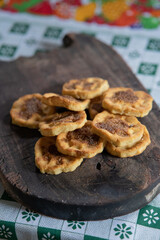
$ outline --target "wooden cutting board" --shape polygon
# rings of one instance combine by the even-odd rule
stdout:
[[[34,164],[34,146],[37,140],[41,137],[38,131],[12,125],[9,112],[13,102],[18,98],[26,94],[40,92],[38,93],[53,92],[60,93],[62,88],[62,84],[73,78],[79,78],[93,76],[101,77],[108,80],[111,87],[131,87],[135,90],[145,90],[130,69],[118,54],[110,47],[87,35],[68,35],[64,37],[63,46],[46,53],[37,53],[33,58],[20,58],[13,62],[0,62],[0,107],[1,111],[0,138],[0,177],[6,189],[14,199],[31,209],[42,214],[59,218],[70,220],[94,220],[105,219],[129,213],[149,203],[160,191],[160,110],[154,102],[153,109],[148,116],[139,120],[146,125],[150,133],[152,143],[141,155],[130,158],[120,158],[114,157],[104,152],[91,159],[85,159],[81,166],[71,173],[63,173],[55,176],[53,175],[41,174]]]

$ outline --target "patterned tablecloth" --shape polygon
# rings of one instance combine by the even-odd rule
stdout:
[[[62,21],[53,17],[47,17],[33,16],[25,14],[13,14],[0,11],[0,60],[8,61],[12,61],[21,56],[29,57],[35,54],[36,51],[42,51],[46,49],[52,49],[56,45],[60,45],[63,36],[68,32],[81,32],[93,35],[104,42],[113,46],[118,51],[131,67],[133,71],[155,100],[160,106],[160,29],[149,30],[130,28],[127,27],[123,28],[113,27],[94,24],[89,25],[86,23],[78,23],[71,20]],[[68,240],[119,240],[123,239],[136,240],[160,240],[160,194],[149,204],[143,208],[127,215],[102,221],[65,221],[43,216],[37,213],[32,212],[10,198],[0,183],[0,239],[21,240],[53,240],[57,239]]]

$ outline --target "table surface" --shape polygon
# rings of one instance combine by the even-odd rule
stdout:
[[[60,45],[63,37],[68,32],[81,32],[94,35],[95,37],[108,44],[113,46],[126,61],[139,79],[153,97],[160,107],[160,54],[160,28],[150,30],[142,29],[138,29],[127,27],[120,28],[94,24],[89,25],[86,23],[79,23],[72,20],[61,20],[54,17],[47,17],[35,16],[27,14],[11,14],[0,10],[0,60],[7,61],[13,61],[20,56],[30,57],[34,55],[36,51],[49,50]],[[0,183],[0,239],[22,239],[27,240],[31,239],[35,240],[40,239],[47,240],[51,239],[74,240],[102,240],[116,240],[120,239],[139,240],[145,239],[146,240],[160,240],[160,194],[149,204],[143,208],[127,215],[102,221],[87,222],[79,221],[65,221],[43,216],[37,213],[33,212],[11,199]]]

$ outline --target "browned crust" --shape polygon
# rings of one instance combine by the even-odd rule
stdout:
[[[144,133],[141,139],[131,147],[118,147],[114,145],[109,142],[107,142],[105,148],[109,154],[110,153],[112,155],[123,158],[130,157],[141,154],[151,142],[149,134],[147,129],[143,124],[144,129]]]
[[[13,103],[10,113],[12,119],[12,123],[19,126],[24,127],[33,128],[37,128],[39,127],[39,123],[42,119],[43,117],[54,113],[56,108],[48,106],[45,104],[41,103],[42,96],[42,95],[38,93],[33,93],[35,94],[31,94],[25,95],[21,97]],[[25,112],[23,113],[24,110],[23,110],[27,101],[34,100],[32,99],[37,99],[41,104],[40,110],[42,111],[38,112],[34,112],[34,109],[33,102],[31,107],[32,111],[28,116],[25,116]]]
[[[108,81],[101,78],[91,77],[90,78],[78,79],[73,79],[63,85],[62,94],[65,95],[69,95],[74,97],[78,99],[91,99],[101,95],[102,93],[106,91],[109,87]]]
[[[92,123],[93,128],[93,132],[102,137],[107,141],[117,146],[128,146],[128,147],[133,145],[142,138],[143,133],[144,129],[142,125],[137,119],[136,117],[127,116],[115,115],[110,113],[106,111],[102,111],[104,112],[97,114]],[[116,123],[113,122],[113,125],[108,125],[106,129],[105,125],[103,128],[103,125],[111,123],[109,122],[113,120],[111,119],[118,121],[116,120],[120,121],[120,124]]]
[[[103,151],[104,147],[104,140],[92,133],[92,126],[91,121],[87,121],[84,127],[73,132],[63,133],[62,133],[57,137],[56,144],[58,151],[71,156],[81,157],[90,158]],[[69,136],[70,134],[71,136],[71,137]],[[87,131],[86,129],[87,127]]]
[[[82,163],[83,159],[84,158],[77,158],[69,156],[63,155],[64,154],[58,152],[55,145],[56,139],[55,137],[42,137],[36,142],[35,147],[35,164],[39,169],[41,172],[42,173],[55,174],[55,175],[59,174],[63,172],[69,172],[73,171]]]
[[[39,128],[42,135],[45,136],[54,136],[58,135],[63,132],[73,131],[74,130],[83,127],[87,120],[87,117],[85,111],[76,112],[66,111],[62,113],[56,113],[48,117],[44,118],[42,122],[39,124]],[[74,117],[76,117],[75,119],[74,121]],[[59,120],[56,120],[57,119]]]
[[[53,106],[63,107],[72,111],[82,111],[88,108],[90,101],[89,99],[83,100],[79,100],[71,96],[65,95],[63,96],[58,94],[52,93],[47,93],[43,95],[42,102],[43,102],[48,105]]]
[[[89,109],[89,113],[91,119],[92,119],[99,113],[105,110],[103,109],[102,104],[102,96],[98,96],[100,97],[97,97],[91,100],[89,107],[88,111]]]
[[[131,116],[139,117],[143,117],[147,115],[150,111],[152,109],[152,105],[153,99],[150,95],[143,91],[134,91],[130,88],[126,88],[121,87],[117,88],[111,88],[106,91],[103,98],[102,103],[103,108],[106,109],[112,113],[117,114]],[[129,93],[131,94],[126,94]]]

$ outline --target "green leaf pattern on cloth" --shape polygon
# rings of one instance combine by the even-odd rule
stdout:
[[[53,234],[52,236],[50,232],[46,233],[48,234],[43,234],[42,240],[56,240],[56,238]]]
[[[85,226],[85,223],[83,222],[79,222],[81,221],[77,222],[79,221],[67,221],[68,223],[68,227],[70,227],[74,230],[77,228],[81,229],[84,224]]]
[[[124,222],[122,225],[118,224],[117,225],[116,229],[115,227],[114,229],[115,233],[116,231],[115,236],[119,235],[119,238],[122,239],[128,238],[129,240],[129,235],[132,235],[131,228],[132,227],[127,227],[127,226]]]
[[[121,35],[118,35],[114,37],[112,43],[113,46],[125,47],[125,49],[128,45],[130,40],[130,37]]]
[[[15,46],[7,44],[2,44],[0,47],[0,56],[7,57],[11,58],[12,57],[14,56],[17,49],[17,46],[13,45]]]
[[[140,64],[138,72],[139,74],[148,75],[155,75],[157,70],[158,66],[157,64],[147,63],[148,62],[144,62]]]
[[[17,22],[18,23],[14,23],[10,30],[11,33],[18,34],[26,34],[29,28],[29,24],[25,23],[21,23]]]
[[[0,209],[0,239],[14,240],[18,240],[17,239],[15,228],[15,222],[7,221],[2,221],[1,218],[2,212]]]
[[[150,39],[148,43],[147,48],[149,50],[156,51],[160,51],[160,39]]]
[[[0,226],[0,237],[5,237],[3,238],[8,239],[12,237],[12,232],[11,232],[9,227],[7,227],[3,224],[4,225]]]
[[[140,57],[140,53],[136,50],[135,50],[131,52],[129,52],[128,56],[129,54],[129,57],[133,59],[138,58]]]
[[[149,210],[144,211],[146,212],[142,214],[144,218],[144,221],[147,221],[150,226],[151,223],[156,224],[156,222],[159,220],[158,213],[153,210],[153,208]]]
[[[31,210],[25,209],[26,210],[22,212],[22,216],[23,214],[22,219],[26,219],[27,223],[28,222],[32,220],[35,221],[38,216],[39,218],[39,214],[29,211]]]

